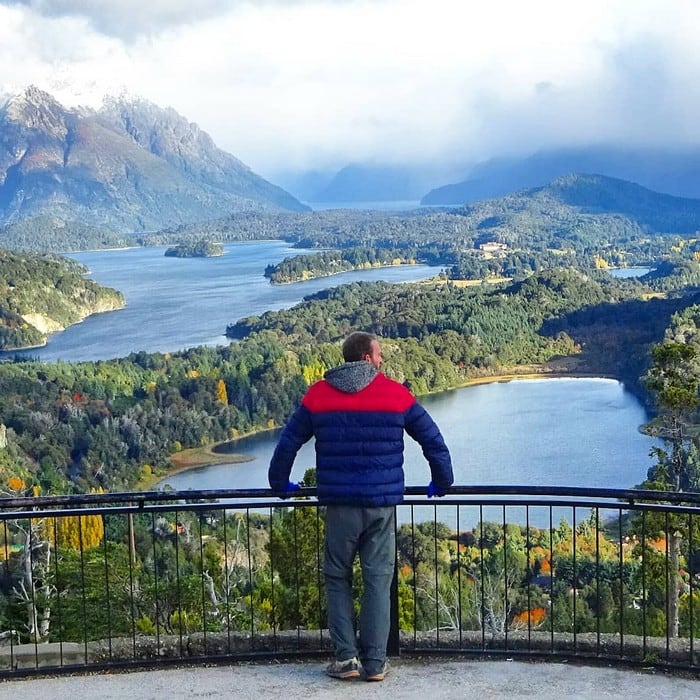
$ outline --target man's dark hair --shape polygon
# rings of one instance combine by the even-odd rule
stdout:
[[[376,339],[376,335],[365,332],[358,331],[350,334],[343,343],[342,348],[343,357],[346,362],[353,362],[363,360],[364,356],[371,353],[371,342]]]

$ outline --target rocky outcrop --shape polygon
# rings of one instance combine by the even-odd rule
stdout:
[[[65,327],[55,320],[38,313],[21,314],[22,319],[27,323],[37,329],[41,333],[45,335],[51,333],[63,330]]]
[[[45,335],[65,330],[66,327],[82,321],[89,316],[93,314],[114,311],[125,307],[124,299],[119,294],[109,298],[100,298],[92,305],[79,305],[75,307],[75,315],[76,319],[70,323],[65,324],[44,314],[32,312],[20,315],[24,321],[35,328],[41,333]]]

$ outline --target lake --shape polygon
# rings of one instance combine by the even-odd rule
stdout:
[[[609,269],[609,273],[614,277],[623,279],[640,277],[649,273],[654,268],[646,267],[631,267],[627,268],[613,268]]]
[[[637,399],[614,379],[552,378],[483,384],[420,398],[439,425],[453,456],[455,481],[460,484],[521,484],[592,487],[629,488],[643,481],[652,463],[648,453],[656,442],[638,430],[648,417]],[[201,489],[267,488],[267,469],[279,431],[271,431],[235,442],[234,450],[254,459],[247,463],[214,465],[172,475],[161,483],[178,490]],[[416,443],[406,438],[406,485],[425,486],[430,480],[428,467]],[[298,454],[291,480],[301,480],[306,468],[314,466],[314,449],[311,441]]]
[[[118,289],[125,295],[126,307],[122,310],[91,316],[80,323],[52,336],[45,347],[4,354],[34,357],[42,360],[91,361],[125,356],[134,351],[166,352],[202,345],[221,345],[229,342],[225,335],[226,326],[244,317],[293,306],[305,296],[336,285],[363,280],[397,282],[422,280],[436,275],[442,268],[423,265],[386,267],[340,274],[332,277],[284,285],[272,285],[263,274],[267,264],[276,264],[286,257],[311,251],[294,249],[282,241],[225,244],[223,256],[204,258],[173,258],[164,256],[166,247],[137,248],[76,253],[69,255],[91,269],[91,278],[102,285]]]

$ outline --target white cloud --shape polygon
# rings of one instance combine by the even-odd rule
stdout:
[[[105,0],[6,0],[0,4],[22,6],[31,9],[36,15],[52,18],[80,18],[88,22],[99,32],[107,36],[119,37],[128,41],[142,34],[159,33],[165,28],[196,22],[208,17],[215,16],[238,4],[229,0],[198,0],[194,2],[186,0]]]
[[[696,77],[700,68],[700,48],[693,32],[700,23],[700,4],[690,0],[590,0],[577,6],[558,0],[492,0],[488,3],[459,0],[285,0],[175,2],[44,0],[0,2],[0,85],[36,83],[54,90],[61,79],[63,99],[90,101],[93,94],[123,85],[160,105],[171,106],[212,134],[216,142],[264,174],[297,168],[339,166],[352,161],[427,162],[438,158],[465,162],[494,154],[523,153],[551,145],[604,141],[698,143],[700,136],[694,113],[700,99]]]

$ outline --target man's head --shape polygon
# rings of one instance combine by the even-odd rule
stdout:
[[[375,336],[369,333],[358,331],[350,334],[345,340],[342,346],[343,357],[346,362],[367,361],[371,363],[375,368],[379,369],[382,362],[382,355],[380,346]]]

